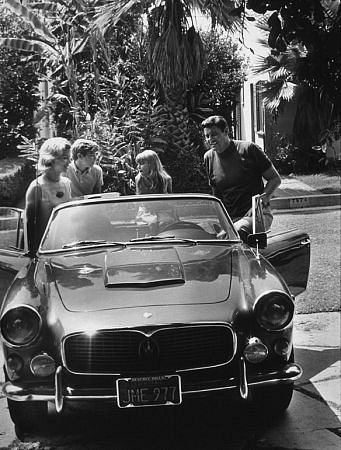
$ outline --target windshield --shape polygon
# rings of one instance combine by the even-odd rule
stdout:
[[[141,199],[137,201],[127,200],[116,200],[65,205],[61,208],[54,211],[41,245],[40,251],[49,251],[82,247],[111,245],[116,246],[146,241],[159,242],[166,240],[181,240],[185,243],[203,240],[232,240],[239,238],[219,202],[214,199],[196,198],[165,197],[164,199]]]

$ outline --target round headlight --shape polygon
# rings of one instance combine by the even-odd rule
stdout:
[[[36,338],[39,333],[41,325],[41,318],[37,311],[33,308],[28,306],[20,306],[7,311],[1,319],[1,333],[4,339],[9,343],[13,345],[26,345],[32,342]]]
[[[273,291],[267,293],[259,298],[257,300],[254,306],[254,310],[257,322],[262,327],[270,331],[283,329],[291,322],[294,312],[294,304],[290,296],[282,292]]]

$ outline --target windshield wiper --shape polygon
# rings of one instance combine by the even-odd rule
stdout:
[[[101,245],[102,244],[106,245],[110,245],[126,247],[126,244],[121,242],[110,241],[104,240],[77,240],[70,243],[66,244],[65,243],[62,247],[63,249],[81,246]]]
[[[134,242],[153,241],[160,241],[167,240],[172,239],[170,240],[175,240],[182,243],[189,243],[195,245],[197,244],[197,241],[192,239],[182,238],[178,238],[173,235],[161,236],[156,236],[158,235],[154,236],[149,236],[134,238],[130,240],[130,242]]]

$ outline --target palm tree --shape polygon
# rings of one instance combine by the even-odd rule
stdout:
[[[191,140],[189,124],[189,114],[187,106],[187,90],[201,79],[205,61],[205,57],[202,42],[196,26],[195,16],[199,13],[211,19],[212,23],[233,31],[241,30],[240,9],[236,8],[234,1],[227,0],[207,2],[203,0],[166,0],[162,2],[127,0],[108,1],[101,7],[97,8],[97,14],[93,27],[102,30],[104,34],[108,32],[131,13],[138,14],[146,31],[148,43],[148,58],[155,85],[158,100],[155,106],[158,110],[160,121],[154,128],[155,135],[165,142],[163,159],[175,180],[174,185],[176,190],[181,189],[181,182],[197,169],[192,165],[198,165],[198,161],[193,161],[195,154]]]
[[[209,2],[202,0],[166,0],[162,2],[157,1],[117,0],[107,1],[97,0],[79,1],[69,0],[28,4],[26,9],[16,0],[4,1],[16,14],[20,14],[32,25],[36,35],[25,41],[1,39],[0,43],[24,50],[49,54],[53,61],[54,75],[62,69],[66,74],[65,93],[69,93],[68,100],[74,113],[75,135],[78,130],[77,119],[80,111],[76,61],[79,53],[90,49],[92,60],[96,62],[96,50],[98,41],[104,53],[111,54],[103,37],[119,25],[132,23],[138,17],[140,26],[147,30],[148,58],[157,100],[151,115],[153,119],[153,135],[149,142],[158,144],[156,149],[164,152],[164,160],[175,178],[175,189],[181,185],[177,181],[188,179],[187,174],[195,172],[193,165],[194,153],[189,128],[189,115],[186,96],[188,88],[196,83],[202,75],[205,59],[200,36],[195,26],[195,15],[198,11],[212,20],[212,26],[220,25],[227,29],[235,31],[241,28],[240,18],[245,2],[240,0],[240,7],[236,8],[233,0],[216,0]],[[45,20],[42,20],[34,13],[38,7]],[[92,71],[98,76],[96,63]],[[94,25],[89,24],[95,13]]]
[[[276,116],[280,113],[285,103],[296,100],[297,106],[293,126],[293,144],[303,152],[310,151],[313,146],[324,144],[339,127],[340,119],[340,112],[337,99],[330,95],[330,85],[316,87],[311,81],[307,73],[316,69],[312,67],[312,60],[308,49],[301,44],[291,44],[283,51],[273,50],[265,56],[258,56],[251,72],[257,75],[268,74],[269,81],[264,82],[262,91],[265,107]],[[258,28],[265,33],[263,37],[259,39],[259,44],[268,50],[268,38],[269,28],[264,17],[257,22]],[[327,17],[336,21],[335,12],[331,8],[327,13]]]

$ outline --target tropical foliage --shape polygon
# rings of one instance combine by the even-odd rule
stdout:
[[[33,124],[33,115],[39,104],[38,85],[38,79],[33,62],[24,60],[19,52],[0,47],[0,155],[0,159],[10,156],[14,157],[18,153],[17,146],[21,141],[21,135],[32,139],[36,134],[36,129]],[[0,34],[9,33],[14,33],[19,35],[25,31],[25,25],[0,5]]]
[[[188,91],[201,79],[204,67],[205,59],[203,44],[199,33],[194,24],[193,14],[195,7],[212,17],[214,21],[228,27],[238,26],[239,20],[229,14],[236,8],[233,1],[212,2],[208,5],[200,1],[192,1],[168,0],[160,2],[138,2],[133,0],[129,2],[118,1],[106,3],[98,11],[95,23],[95,28],[108,32],[131,13],[136,13],[137,9],[141,20],[146,34],[146,55],[155,94],[152,116],[156,118],[156,125],[151,130],[153,136],[158,140],[157,151],[162,152],[161,158],[173,178],[173,186],[175,191],[185,191],[198,190],[198,186],[203,183],[203,174],[198,146],[193,139],[193,126],[189,105],[194,105],[196,110],[207,106],[198,102],[200,96],[189,96]]]
[[[205,67],[203,44],[199,34],[193,25],[192,8],[199,7],[212,16],[214,21],[231,28],[239,20],[228,14],[234,10],[234,2],[226,2],[223,6],[218,2],[207,9],[199,2],[166,1],[162,2],[133,2],[68,1],[49,3],[30,3],[25,7],[15,0],[9,0],[5,3],[33,27],[29,39],[2,39],[2,45],[20,48],[31,53],[40,53],[43,70],[53,79],[54,91],[50,99],[48,111],[53,112],[58,134],[71,138],[85,135],[99,141],[103,149],[101,162],[107,172],[108,188],[114,188],[118,181],[123,159],[125,164],[129,161],[133,166],[136,153],[147,147],[158,151],[167,169],[173,177],[175,190],[198,190],[198,184],[203,184],[203,173],[198,146],[202,145],[196,124],[212,109],[207,107],[207,97],[197,88],[191,91],[201,77]],[[210,86],[210,94],[217,90],[217,86]]]
[[[265,47],[271,46],[274,48],[267,56],[258,58],[258,62],[253,69],[256,74],[269,73],[269,81],[264,84],[263,90],[265,105],[275,116],[280,113],[285,103],[294,99],[297,105],[293,129],[292,151],[288,152],[288,159],[293,158],[296,162],[296,168],[301,171],[317,170],[321,168],[320,159],[315,149],[340,138],[341,84],[341,54],[338,42],[340,35],[340,2],[333,1],[323,2],[306,2],[302,5],[302,14],[299,18],[292,10],[292,2],[282,2],[282,7],[267,18],[265,16],[259,20],[258,27],[266,33],[260,43]],[[278,146],[276,153],[283,154],[283,146]],[[287,9],[293,13],[291,22],[288,17]],[[280,26],[277,22],[278,16],[281,20]],[[283,27],[282,18],[287,27]],[[288,27],[293,33],[288,33]]]

